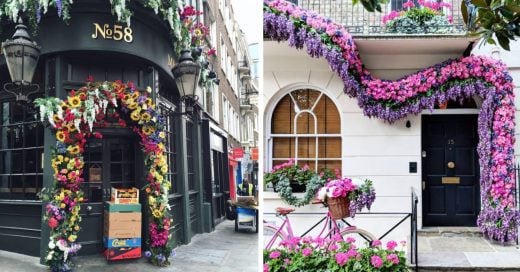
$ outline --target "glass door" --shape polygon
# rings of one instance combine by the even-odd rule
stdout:
[[[82,216],[80,241],[83,247],[80,254],[96,254],[102,252],[104,201],[110,201],[111,191],[111,187],[120,188],[127,188],[136,187],[136,179],[138,168],[136,165],[136,157],[137,141],[131,137],[123,137],[106,137],[102,139],[89,139],[85,147],[84,158],[85,163],[84,172],[84,176],[85,180],[82,185],[85,196],[86,202],[82,204],[81,211]]]

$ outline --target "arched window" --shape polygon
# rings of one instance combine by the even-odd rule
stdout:
[[[296,160],[299,165],[307,164],[313,169],[318,171],[325,168],[334,169],[341,169],[341,125],[339,113],[335,105],[329,97],[323,93],[319,91],[308,89],[299,89],[289,93],[282,98],[275,107],[272,115],[270,133],[268,136],[270,157],[270,167],[284,162],[292,158]]]

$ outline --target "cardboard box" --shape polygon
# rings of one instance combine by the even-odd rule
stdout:
[[[104,254],[106,257],[108,261],[118,260],[129,259],[140,258],[141,256],[141,247],[126,247],[124,248],[112,248],[106,249]]]
[[[103,243],[105,248],[127,247],[141,247],[141,238],[127,238],[129,239],[121,238],[113,238],[103,237]]]
[[[116,204],[112,202],[106,201],[105,204],[105,211],[110,213],[115,212],[135,212],[140,213],[141,211],[141,204],[137,203],[138,204]]]
[[[139,203],[139,191],[137,188],[123,189],[117,189],[113,187],[112,186],[111,193],[111,202],[113,202],[116,204],[132,204]]]
[[[141,217],[141,213],[129,212],[116,212],[112,213],[105,213],[104,220],[104,236],[109,238],[141,238],[141,228],[142,224]]]

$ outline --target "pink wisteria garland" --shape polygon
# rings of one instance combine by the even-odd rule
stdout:
[[[478,150],[481,169],[480,175],[482,208],[477,221],[482,232],[489,238],[503,242],[515,240],[517,236],[517,227],[520,220],[520,214],[515,208],[514,192],[515,188],[514,165],[514,116],[515,110],[512,78],[508,73],[505,65],[498,61],[480,56],[463,57],[455,60],[449,60],[394,81],[377,79],[363,66],[359,53],[351,36],[343,26],[312,11],[305,10],[289,2],[281,0],[266,0],[264,4],[264,36],[279,41],[288,41],[289,45],[298,49],[306,48],[307,53],[312,57],[326,57],[331,69],[343,80],[344,90],[350,97],[356,97],[359,105],[367,116],[380,118],[389,122],[393,122],[410,114],[417,114],[426,109],[433,109],[436,103],[443,103],[449,100],[463,100],[477,95],[483,98],[478,124],[479,139]]]

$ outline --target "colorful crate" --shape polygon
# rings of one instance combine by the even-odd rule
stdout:
[[[113,238],[103,237],[103,244],[105,248],[127,247],[141,247],[142,239],[140,238]]]
[[[106,249],[104,254],[107,260],[110,261],[128,259],[140,258],[141,256],[141,247],[125,247],[121,248],[118,247],[114,248],[110,248]]]

